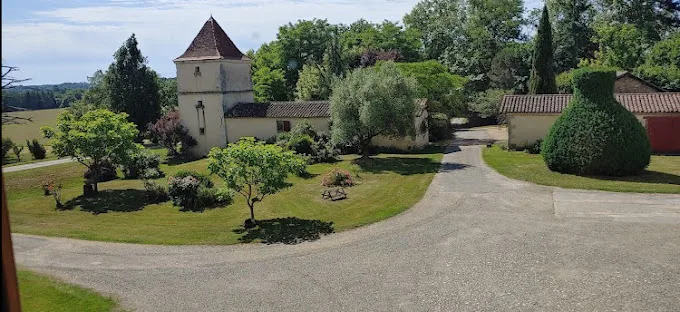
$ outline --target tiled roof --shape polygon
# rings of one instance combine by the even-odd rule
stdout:
[[[247,58],[243,54],[234,44],[217,22],[211,16],[203,26],[186,51],[174,61],[200,60],[221,59],[240,59]]]
[[[241,103],[237,104],[225,113],[225,117],[230,118],[281,118],[285,117],[292,118],[303,118],[326,117],[330,117],[330,101],[296,101],[294,102],[280,102],[258,103]]]
[[[545,114],[560,113],[566,106],[572,98],[572,94],[545,94],[541,95],[508,95],[504,96],[501,102],[500,109],[500,113],[540,113]],[[674,92],[661,92],[657,93],[619,93],[614,95],[618,102],[634,113],[680,113],[680,93]]]

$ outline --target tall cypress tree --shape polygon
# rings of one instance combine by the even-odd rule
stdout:
[[[557,93],[555,75],[553,67],[553,58],[552,37],[551,26],[547,6],[544,6],[536,37],[530,81],[529,94],[550,94]]]
[[[160,116],[161,107],[160,102],[159,89],[156,73],[145,65],[147,61],[138,48],[138,43],[134,34],[132,34],[114,55],[115,60],[109,67],[104,79],[107,86],[111,109],[116,112],[124,112],[129,115],[128,119],[137,125],[138,130],[143,131],[148,124],[156,121]]]

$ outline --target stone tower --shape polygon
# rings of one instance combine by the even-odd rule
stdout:
[[[212,147],[224,147],[227,143],[226,125],[224,116],[227,111],[237,103],[249,103],[254,102],[254,98],[251,74],[251,61],[234,44],[217,22],[211,16],[205,23],[186,51],[180,56],[174,60],[177,70],[177,84],[179,112],[182,122],[189,130],[190,135],[196,139],[198,143],[190,152],[196,156],[205,156]]]

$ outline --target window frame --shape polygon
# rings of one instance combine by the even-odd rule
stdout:
[[[277,132],[277,133],[281,133],[290,132],[291,130],[291,122],[288,120],[276,120]]]

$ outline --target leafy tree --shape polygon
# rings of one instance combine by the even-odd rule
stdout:
[[[334,143],[352,144],[356,142],[361,151],[364,158],[368,157],[367,149],[373,137],[380,135],[396,137],[402,137],[408,135],[415,136],[414,122],[416,87],[415,79],[405,77],[399,73],[393,62],[387,62],[378,68],[366,68],[356,69],[334,86],[331,101],[332,139]]]
[[[498,108],[500,103],[503,96],[507,94],[511,94],[512,92],[508,90],[496,89],[490,89],[480,92],[474,95],[468,104],[470,112],[476,113],[479,117],[484,118],[496,118],[498,114]]]
[[[520,28],[524,22],[522,15],[523,11],[523,2],[519,0],[469,0],[467,6],[467,19],[464,29],[464,39],[452,43],[452,47],[441,58],[442,62],[450,67],[455,74],[465,75],[471,80],[470,84],[476,90],[483,90],[488,87],[489,81],[488,73],[491,68],[492,59],[509,43],[521,39]]]
[[[287,88],[285,77],[286,65],[283,61],[282,55],[281,46],[277,41],[263,44],[256,52],[250,51],[247,53],[252,60],[252,66],[253,74],[252,76],[255,99],[257,102],[280,101],[288,100],[292,98],[292,90]]]
[[[263,200],[266,196],[274,194],[289,186],[285,181],[289,173],[298,173],[304,171],[305,161],[291,151],[284,151],[280,146],[256,142],[254,138],[244,138],[236,143],[230,143],[227,148],[214,148],[210,151],[208,168],[211,174],[215,174],[225,181],[226,186],[244,196],[250,211],[250,224],[255,225],[254,205]]]
[[[115,59],[104,76],[104,81],[110,103],[111,110],[115,112],[123,112],[127,113],[131,121],[136,124],[138,129],[144,129],[148,123],[154,122],[159,118],[161,109],[161,101],[159,93],[158,79],[156,73],[146,66],[147,61],[138,48],[138,41],[133,33],[114,55]]]
[[[300,72],[298,81],[296,87],[296,99],[305,101],[314,100],[327,100],[330,95],[333,81],[333,75],[324,67],[313,65],[304,65]]]
[[[680,2],[675,0],[628,0],[624,1],[616,0],[597,0],[599,21],[602,25],[623,24],[628,24],[632,25],[642,33],[646,40],[654,42],[660,40],[669,32],[680,27]]]
[[[649,164],[651,152],[649,139],[643,126],[632,113],[615,100],[613,93],[615,72],[583,69],[579,69],[574,74],[574,97],[552,126],[543,143],[541,153],[546,164],[550,170],[567,173],[622,176],[639,173]]]
[[[126,164],[130,156],[142,147],[133,142],[138,133],[135,124],[127,121],[127,114],[123,113],[117,114],[105,109],[97,109],[84,114],[79,118],[67,110],[58,117],[56,130],[50,127],[42,127],[41,130],[46,138],[51,139],[53,152],[59,157],[72,157],[85,166],[93,175],[92,179],[94,186],[94,191],[98,192],[98,184],[102,166],[106,162],[111,162],[115,164]]]
[[[491,68],[488,74],[490,79],[490,84],[491,88],[513,90],[515,94],[526,94],[528,91],[528,85],[531,67],[530,68],[531,61],[532,45],[528,43],[510,43],[507,47],[502,50],[493,58]]]
[[[149,133],[153,141],[154,141],[166,148],[170,157],[181,157],[187,152],[189,148],[196,145],[197,141],[189,135],[188,129],[182,125],[179,112],[175,111],[170,111],[165,115],[154,123],[148,125]]]
[[[178,103],[177,80],[174,78],[159,78],[157,84],[159,85],[159,89],[161,105],[163,111],[168,112],[174,110],[178,107]]]
[[[266,67],[262,67],[253,73],[254,92],[255,102],[262,102],[288,100],[289,98],[289,93],[286,84],[284,71],[280,69],[273,69]]]
[[[557,93],[555,75],[553,67],[552,33],[547,6],[544,6],[534,48],[533,61],[529,86],[529,94],[548,94]]]
[[[657,42],[649,51],[646,57],[645,63],[636,69],[635,73],[642,78],[660,87],[670,91],[680,91],[680,32],[676,32],[664,40]]]
[[[300,70],[304,64],[321,64],[325,53],[333,36],[334,31],[332,26],[326,20],[316,19],[310,20],[299,20],[294,24],[290,23],[280,27],[277,36],[278,43],[281,47],[281,59],[286,61],[285,69],[286,85],[291,91],[295,88]]]
[[[417,97],[428,99],[428,110],[432,113],[438,112],[446,114],[447,116],[462,115],[465,98],[465,87],[468,79],[461,76],[452,74],[445,66],[434,60],[410,63],[395,63],[396,66],[400,73],[406,77],[413,77],[417,82]]]
[[[596,40],[600,46],[599,50],[595,52],[596,58],[598,62],[604,65],[618,67],[628,70],[633,70],[644,62],[646,50],[650,47],[650,42],[646,37],[645,33],[632,24],[614,24],[610,25],[603,25],[596,27]]]
[[[452,53],[451,49],[455,49],[460,41],[464,40],[465,36],[466,14],[465,3],[461,0],[424,0],[417,3],[411,11],[404,18],[404,22],[408,30],[410,30],[419,35],[422,45],[422,57],[425,59],[440,59],[443,55]]]
[[[596,35],[592,25],[596,12],[593,6],[592,0],[549,0],[546,2],[549,9],[550,19],[553,23],[554,35],[554,56],[556,72],[560,73],[576,67],[580,59],[589,59],[594,57],[594,52],[597,48],[597,44],[591,40]]]
[[[106,73],[101,70],[97,70],[92,76],[87,78],[90,87],[83,95],[80,101],[77,102],[70,106],[69,110],[77,115],[81,115],[88,111],[100,108],[110,108],[110,99],[109,88],[105,77],[107,73]]]

